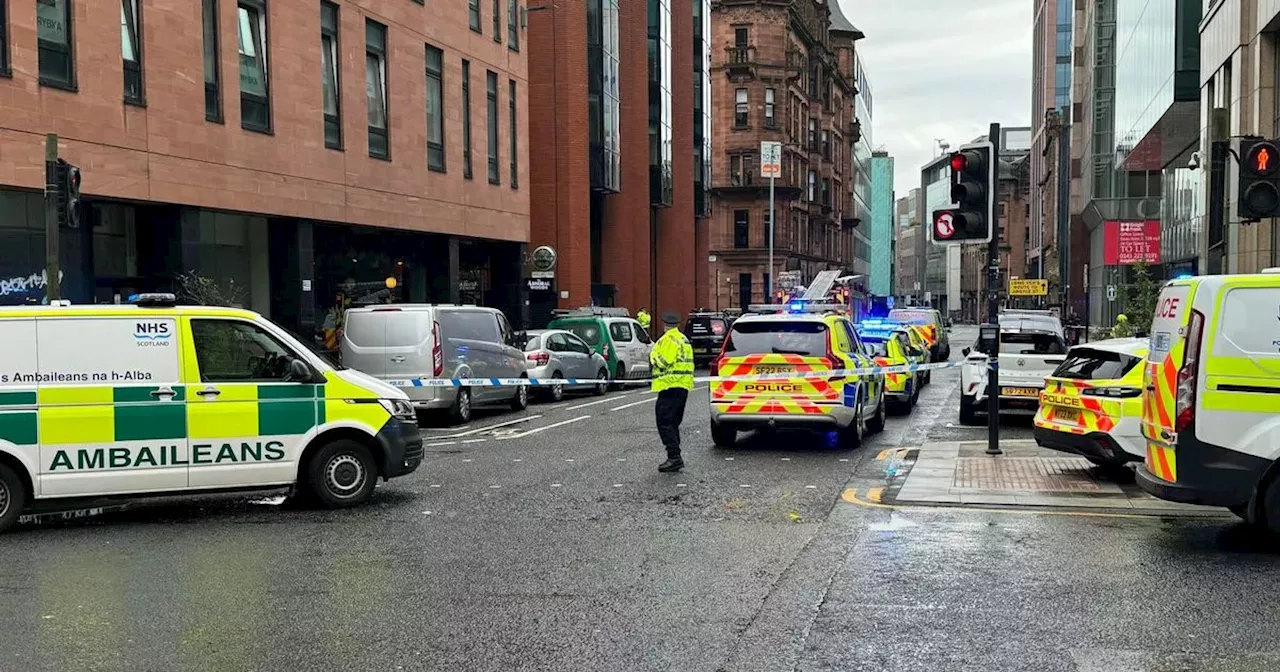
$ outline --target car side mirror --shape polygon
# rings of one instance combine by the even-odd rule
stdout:
[[[966,347],[962,349],[962,353],[965,357],[969,356],[972,350],[970,347]]]
[[[311,368],[305,361],[297,358],[290,360],[285,378],[285,382],[309,382],[313,379],[314,374]]]

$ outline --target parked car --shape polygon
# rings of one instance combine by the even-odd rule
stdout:
[[[717,311],[695,310],[689,314],[685,327],[685,334],[690,341],[693,351],[695,366],[705,366],[718,357],[733,320],[724,313]]]
[[[527,378],[527,367],[523,340],[518,338],[501,311],[483,307],[436,304],[398,304],[353,308],[346,312],[341,346],[342,360],[345,365],[384,380],[399,380],[445,378]],[[515,410],[523,410],[528,404],[528,386],[438,387],[407,386],[402,388],[418,410],[446,410],[455,423],[469,422],[475,404],[505,403]]]
[[[529,379],[553,379],[570,378],[608,380],[608,364],[602,355],[592,350],[587,343],[571,332],[564,330],[541,330],[528,332],[530,337],[525,347]],[[535,388],[552,401],[562,400],[565,388],[564,384]],[[591,387],[598,396],[604,394],[608,388],[608,383],[597,383]]]
[[[553,318],[547,328],[570,331],[585,342],[596,352],[606,359],[611,378],[618,380],[633,378],[646,378],[650,372],[649,357],[653,342],[649,335],[625,308],[612,308],[595,307],[573,310],[558,310],[553,312]]]
[[[997,356],[999,370],[998,411],[1001,415],[1035,415],[1039,407],[1041,393],[1045,387],[1045,381],[1066,359],[1067,347],[1061,326],[1040,318],[1024,319],[1023,315],[1015,313],[1001,313],[998,317],[1000,340]],[[959,418],[961,424],[970,425],[977,424],[979,415],[987,415],[988,407],[987,373],[989,353],[981,352],[981,341],[972,348],[963,348],[964,362],[961,368]]]

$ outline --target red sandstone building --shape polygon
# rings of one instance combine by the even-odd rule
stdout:
[[[531,84],[530,92],[531,246],[550,245],[559,253],[554,282],[544,290],[529,292],[535,325],[553,309],[597,305],[684,313],[695,306],[699,285],[706,283],[707,251],[703,217],[708,213],[709,69],[705,44],[709,23],[709,0],[564,0],[531,4],[528,12]]]
[[[386,278],[396,278],[393,301],[473,301],[503,307],[518,321],[522,263],[529,234],[530,153],[524,130],[530,119],[537,134],[556,126],[554,115],[529,116],[526,60],[529,47],[519,0],[124,0],[74,0],[0,0],[0,282],[0,304],[39,300],[43,292],[44,229],[41,208],[45,133],[59,135],[61,156],[82,169],[86,207],[80,228],[62,230],[62,294],[76,302],[111,301],[132,292],[172,289],[176,274],[194,270],[242,293],[241,302],[304,334],[316,328],[340,293],[350,300],[386,301]]]

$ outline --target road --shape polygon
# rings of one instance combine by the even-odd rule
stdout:
[[[1241,525],[1220,519],[1045,513],[1019,509],[893,508],[846,496],[886,481],[879,451],[937,440],[979,439],[985,429],[955,427],[957,372],[938,371],[916,410],[855,451],[841,451],[800,433],[742,437],[734,450],[711,446],[705,393],[693,395],[685,420],[685,472],[658,474],[662,454],[652,422],[652,397],[642,390],[534,406],[524,414],[489,414],[462,428],[428,428],[429,457],[415,475],[383,485],[372,505],[346,512],[315,512],[241,498],[151,506],[85,520],[24,526],[0,539],[0,670],[663,670],[688,671],[951,670],[1122,671],[1173,670],[1274,670],[1280,667],[1280,608],[1275,600],[1277,547]],[[1025,421],[1003,431],[1010,439],[1030,436]],[[956,328],[954,343],[972,342],[974,329]]]

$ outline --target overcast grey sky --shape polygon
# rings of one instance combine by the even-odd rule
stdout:
[[[872,92],[872,145],[887,150],[895,159],[895,190],[899,197],[920,184],[920,168],[937,154],[935,138],[945,139],[954,147],[986,132],[991,121],[1010,126],[1029,126],[1031,102],[1032,0],[838,0],[851,22],[867,36],[857,44]]]

